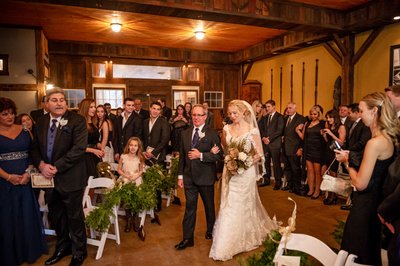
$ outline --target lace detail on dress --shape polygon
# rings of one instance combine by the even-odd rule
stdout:
[[[13,152],[0,154],[0,161],[9,161],[14,160],[27,159],[28,157],[28,151],[22,151],[20,152]]]

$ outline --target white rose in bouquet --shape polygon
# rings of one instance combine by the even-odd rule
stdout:
[[[237,173],[239,174],[243,174],[245,169],[243,168],[238,168]]]
[[[247,157],[246,153],[243,152],[239,152],[238,157],[239,160],[245,162]]]

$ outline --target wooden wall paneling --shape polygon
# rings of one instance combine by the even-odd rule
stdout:
[[[239,98],[246,101],[251,105],[253,101],[261,99],[262,85],[259,81],[255,80],[246,80],[239,89]]]

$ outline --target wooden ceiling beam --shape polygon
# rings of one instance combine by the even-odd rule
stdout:
[[[106,1],[98,0],[73,1],[65,0],[31,0],[30,2],[72,6],[113,10],[125,12],[141,13],[162,16],[176,17],[219,22],[256,26],[287,30],[290,30],[300,25],[304,25],[324,29],[342,30],[344,23],[344,13],[337,10],[324,8],[295,2],[276,0],[262,1],[264,0],[242,1],[242,5],[234,1],[210,1],[188,0],[183,1],[179,0],[161,1],[128,0],[124,1],[118,0],[110,0]]]
[[[352,59],[352,64],[355,65],[366,51],[381,32],[383,29],[383,27],[379,27],[379,28],[373,30],[366,40],[364,41],[362,45],[356,53]]]
[[[338,63],[340,66],[342,63],[342,58],[340,54],[339,56],[339,53],[328,43],[324,43],[324,47],[329,53]]]

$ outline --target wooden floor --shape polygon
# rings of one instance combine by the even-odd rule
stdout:
[[[123,232],[124,222],[123,217],[119,218],[121,233],[121,244],[117,245],[114,240],[107,240],[102,259],[95,261],[96,247],[88,245],[88,257],[83,265],[99,265],[103,266],[112,265],[228,265],[238,265],[238,259],[247,257],[262,250],[262,248],[235,256],[233,260],[225,262],[216,262],[208,257],[212,241],[204,239],[205,231],[205,219],[204,210],[200,200],[195,234],[195,246],[181,251],[176,251],[173,246],[181,240],[182,234],[181,224],[184,211],[184,197],[182,189],[179,189],[178,194],[182,202],[182,206],[174,205],[165,208],[165,202],[162,210],[159,214],[162,225],[150,224],[150,218],[146,219],[145,229],[146,233],[146,239],[143,243],[134,232],[127,233]],[[294,206],[292,202],[287,200],[288,196],[295,200],[298,206],[296,226],[296,232],[308,234],[316,237],[332,247],[338,247],[331,234],[338,220],[345,220],[348,212],[340,210],[340,205],[326,206],[322,204],[322,197],[317,200],[313,200],[282,191],[273,191],[271,186],[259,188],[260,196],[265,207],[271,217],[275,216],[286,225]],[[49,255],[42,256],[34,265],[44,265],[44,261],[54,252],[55,238],[50,236],[48,240],[50,251]],[[69,265],[70,257],[67,257],[55,265]],[[216,206],[219,206],[219,193],[216,193]]]

